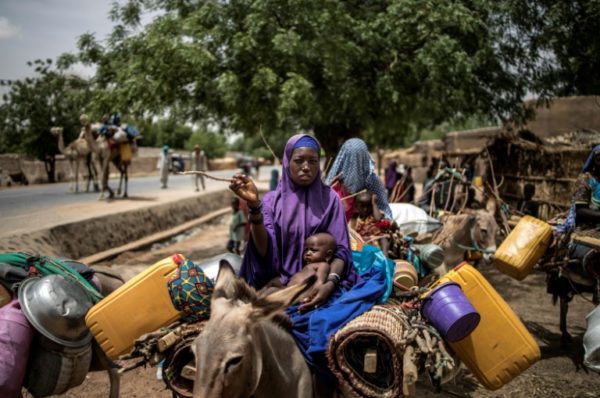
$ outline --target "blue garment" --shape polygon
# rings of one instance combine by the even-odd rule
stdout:
[[[393,277],[395,270],[395,263],[391,260],[386,258],[380,248],[370,245],[364,245],[362,251],[352,251],[352,256],[354,265],[360,276],[366,274],[372,267],[384,269],[385,275],[385,291],[378,303],[380,304],[386,302],[392,292],[393,284]]]
[[[344,187],[349,190],[349,193],[353,194],[366,188],[371,193],[377,195],[377,206],[384,214],[387,219],[393,220],[392,212],[388,202],[388,196],[384,186],[380,179],[375,172],[375,164],[369,153],[368,149],[364,141],[358,138],[353,138],[346,141],[342,146],[327,176],[325,182],[330,185],[333,179],[340,174]]]
[[[588,180],[588,183],[591,189],[591,204],[595,206],[600,206],[600,183],[593,177]]]
[[[373,266],[361,276],[362,280],[349,290],[344,291],[338,290],[326,304],[321,307],[303,314],[298,312],[298,304],[288,308],[287,313],[291,318],[293,325],[292,333],[300,349],[308,363],[322,381],[332,386],[336,384],[336,379],[327,366],[326,351],[330,337],[350,321],[369,310],[377,303],[381,301],[381,297],[385,293],[387,273],[385,267]]]
[[[566,233],[573,230],[575,228],[576,214],[576,206],[573,202],[570,208],[566,219],[564,224],[555,226],[554,230],[560,234]],[[593,159],[595,154],[600,153],[600,144],[594,147],[588,156],[580,173],[591,172],[593,167]],[[595,188],[592,197],[596,195],[596,191]],[[596,196],[596,200],[600,201],[600,197]],[[600,195],[600,192],[597,194]]]
[[[305,147],[311,148],[315,150],[319,155],[320,151],[320,147],[318,143],[313,137],[306,135],[305,135],[296,142],[293,147],[295,149]]]

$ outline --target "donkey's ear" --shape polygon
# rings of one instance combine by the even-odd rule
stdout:
[[[270,317],[294,303],[300,295],[313,285],[316,279],[316,275],[312,275],[300,283],[268,295],[259,299],[253,304],[253,308],[250,317],[254,319],[260,319]]]
[[[497,203],[496,199],[490,196],[486,202],[485,206],[487,211],[491,214],[494,215],[496,214],[497,207]]]
[[[222,259],[219,263],[219,269],[213,294],[213,298],[226,298],[230,299],[234,297],[235,291],[235,286],[236,276],[234,270],[228,261]]]

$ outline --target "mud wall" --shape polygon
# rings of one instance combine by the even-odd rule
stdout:
[[[31,233],[10,236],[0,240],[0,251],[25,251],[54,256],[64,256],[76,259],[119,246],[142,238],[157,232],[163,231],[227,206],[229,201],[223,199],[231,194],[228,190],[224,190],[136,210],[98,217],[79,222],[65,224]]]

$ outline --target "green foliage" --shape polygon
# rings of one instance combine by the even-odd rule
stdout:
[[[192,151],[195,145],[199,145],[205,153],[208,158],[216,158],[223,157],[228,150],[228,146],[225,137],[222,135],[214,133],[201,131],[194,131],[185,144],[185,149]]]
[[[58,153],[57,139],[49,133],[52,126],[62,126],[64,130],[65,145],[79,135],[81,128],[79,121],[80,114],[86,111],[91,95],[88,80],[65,73],[65,64],[60,62],[54,68],[51,60],[36,60],[27,64],[36,71],[36,76],[14,81],[1,81],[0,85],[9,89],[8,93],[3,96],[3,102],[0,106],[0,153],[11,152],[25,153],[41,160],[46,160]]]
[[[523,97],[531,85],[531,61],[518,56],[522,43],[504,39],[513,27],[506,11],[491,0],[458,0],[450,2],[432,2],[428,0],[293,0],[229,1],[131,0],[121,5],[115,2],[111,17],[116,24],[108,41],[103,46],[91,34],[81,36],[79,60],[97,66],[95,106],[102,110],[107,104],[138,117],[166,113],[185,121],[217,120],[224,128],[255,135],[261,126],[266,131],[313,130],[327,150],[334,151],[348,136],[370,134],[382,145],[405,141],[413,129],[432,128],[459,115],[479,114],[504,119],[519,109]],[[139,28],[140,12],[155,12],[160,15],[143,28]]]
[[[193,133],[192,128],[181,123],[172,118],[167,119],[163,119],[153,123],[144,124],[143,139],[140,145],[152,147],[161,147],[166,144],[173,148],[183,149]]]
[[[549,95],[596,95],[600,94],[600,24],[600,2],[596,0],[576,0],[564,1],[542,0],[508,0],[500,3],[501,10],[506,19],[511,22],[511,29],[506,31],[505,40],[520,50],[515,55],[523,60],[528,60],[536,76],[532,90],[538,93]]]
[[[381,146],[381,140],[382,132],[375,133],[371,131],[366,132],[364,139],[373,149],[377,145],[388,148],[409,147],[416,141],[423,140],[442,139],[446,133],[453,131],[459,131],[484,127],[498,126],[498,122],[491,119],[483,115],[473,115],[468,117],[454,118],[443,122],[431,128],[422,128],[420,129],[413,125],[406,128],[406,130],[400,133],[397,131],[392,131],[385,134],[388,138],[386,146]]]
[[[248,154],[254,157],[261,157],[273,161],[273,155],[266,146],[260,135],[247,135],[236,140],[231,146],[231,150]],[[281,130],[276,130],[268,132],[262,132],[268,144],[274,152],[280,161],[283,156],[285,145],[288,139],[293,133]]]

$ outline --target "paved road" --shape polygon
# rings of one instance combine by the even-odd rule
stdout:
[[[0,236],[10,235],[27,231],[45,228],[54,225],[76,221],[87,218],[125,211],[191,196],[196,195],[191,176],[171,175],[168,181],[168,189],[160,189],[159,176],[137,177],[130,177],[128,190],[129,198],[125,199],[120,198],[110,201],[98,201],[98,193],[76,193],[69,192],[69,183],[45,184],[23,187],[16,187],[0,190]],[[227,188],[228,183],[205,179],[208,192]],[[260,169],[260,183],[266,183],[273,167],[265,166]],[[224,170],[220,171],[211,171],[212,175],[223,177],[231,176],[236,170]],[[111,187],[115,188],[118,184],[118,179],[111,179]]]

